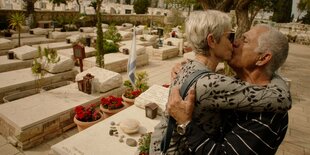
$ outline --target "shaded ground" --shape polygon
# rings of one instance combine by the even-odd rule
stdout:
[[[306,155],[310,154],[310,92],[310,47],[304,45],[290,44],[290,49],[288,58],[281,71],[282,75],[292,80],[291,85],[291,91],[293,99],[293,106],[289,113],[289,125],[286,137],[285,138],[276,155],[285,155],[289,154],[296,155]]]

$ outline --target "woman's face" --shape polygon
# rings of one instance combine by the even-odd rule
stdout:
[[[232,44],[233,40],[232,38],[234,37],[234,33],[228,30],[224,32],[224,33],[221,37],[219,41],[219,42],[216,43],[213,50],[214,50],[214,55],[221,61],[227,61],[231,59],[232,57],[233,46]]]

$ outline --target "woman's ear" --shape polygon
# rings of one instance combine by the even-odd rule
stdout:
[[[257,66],[262,66],[267,64],[271,61],[272,55],[272,53],[268,51],[268,52],[263,53],[259,58],[256,63]]]
[[[215,46],[215,44],[216,42],[214,37],[213,34],[208,34],[207,39],[206,37],[207,41],[209,47],[214,48]]]

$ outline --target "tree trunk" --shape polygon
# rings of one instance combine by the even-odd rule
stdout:
[[[30,17],[32,19],[29,19],[31,23],[29,23],[30,28],[34,28],[35,27],[34,18],[34,14],[35,12],[34,7],[34,3],[38,0],[23,0],[26,4],[26,17]]]
[[[79,8],[78,9],[80,14],[81,6],[79,0],[76,0],[77,3]]]
[[[236,38],[240,38],[244,32],[248,31],[250,28],[251,24],[249,20],[248,12],[249,5],[251,2],[251,0],[239,0],[236,6],[235,12],[236,12],[237,23],[238,27],[236,33]]]
[[[102,25],[101,14],[100,10],[101,6],[103,0],[97,0],[96,16],[97,20],[97,34],[96,49],[97,47],[96,54],[96,62],[100,68],[104,68],[104,58],[103,41],[103,36]]]
[[[18,27],[18,47],[22,46],[21,45],[20,41],[21,27]]]

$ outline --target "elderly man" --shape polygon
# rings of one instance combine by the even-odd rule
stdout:
[[[211,136],[205,132],[202,128],[197,125],[197,120],[192,118],[195,101],[195,93],[192,89],[184,102],[181,98],[178,89],[174,88],[169,98],[167,109],[170,115],[177,121],[178,127],[182,129],[190,151],[195,154],[275,154],[286,133],[288,122],[288,116],[287,112],[243,112],[235,110],[231,110],[220,107],[221,111],[222,125],[220,134],[216,136]],[[271,27],[264,25],[257,25],[249,31],[244,34],[241,40],[235,42],[234,47],[235,47],[232,59],[229,63],[237,73],[238,77],[242,80],[252,84],[268,87],[274,76],[275,71],[285,62],[288,54],[288,43],[285,36]],[[289,89],[280,82],[276,84],[283,89]],[[274,103],[269,103],[262,108],[267,109]],[[276,98],[280,100],[284,97],[280,95]],[[215,108],[212,103],[209,108]],[[252,94],[254,99],[256,94]]]

